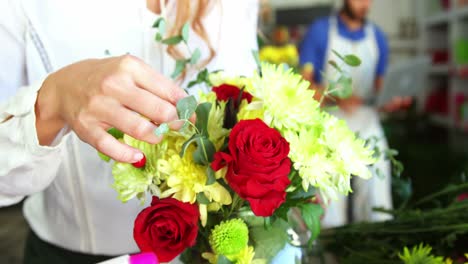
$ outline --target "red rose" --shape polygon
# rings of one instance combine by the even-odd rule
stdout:
[[[227,101],[231,98],[233,100],[236,108],[238,107],[238,103],[239,96],[242,90],[235,86],[227,84],[222,84],[222,85],[215,87],[212,88],[212,91],[216,93],[217,99],[220,101]],[[249,92],[242,91],[242,93],[241,100],[245,99],[250,103],[252,100],[252,96]]]
[[[230,135],[229,142],[229,154],[220,152],[216,153],[212,168],[218,170],[225,166],[229,166],[226,178],[229,184],[240,197],[249,201],[251,208],[255,215],[260,216],[271,216],[276,209],[284,202],[286,195],[285,191],[290,182],[288,176],[291,169],[291,162],[288,157],[289,151],[289,143],[282,137],[278,131],[269,127],[259,119],[241,121],[235,125]]]
[[[457,196],[456,200],[459,202],[461,202],[465,200],[468,200],[468,193],[464,193],[460,194],[459,196]]]
[[[140,212],[135,221],[134,226],[134,239],[142,252],[155,252],[160,262],[169,262],[181,253],[187,248],[195,245],[198,231],[199,210],[197,206],[193,204],[185,203],[179,201],[173,198],[160,199],[154,196],[151,205]]]

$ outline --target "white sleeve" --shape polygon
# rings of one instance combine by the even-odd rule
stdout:
[[[45,147],[39,145],[35,123],[35,114],[34,107],[37,96],[37,92],[41,86],[42,81],[32,85],[27,85],[27,80],[25,66],[25,40],[27,24],[24,15],[16,3],[20,1],[6,0],[0,0],[0,42],[3,46],[0,50],[0,172],[0,206],[6,206],[19,201],[25,196],[40,191],[49,185],[56,175],[61,160],[62,138],[67,130],[63,129],[54,142],[53,146]]]
[[[256,67],[256,63],[252,54],[252,50],[258,50],[257,35],[258,14],[259,6],[258,0],[222,0],[219,15],[222,17],[218,20],[214,18],[208,26],[209,30],[216,32],[219,31],[218,36],[214,35],[211,39],[216,50],[216,56],[213,62],[210,66],[210,70],[223,70],[229,75],[252,75]]]

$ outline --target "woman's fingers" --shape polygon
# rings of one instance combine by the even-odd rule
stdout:
[[[100,121],[109,124],[134,138],[145,141],[149,143],[154,144],[159,143],[162,139],[162,137],[156,136],[153,131],[158,127],[151,122],[140,115],[122,106],[123,105],[114,104],[113,106],[106,109],[102,109],[102,112],[98,114],[102,117]]]
[[[172,81],[168,79],[162,75],[158,73],[148,65],[139,59],[130,55],[126,55],[118,58],[121,60],[120,65],[121,69],[127,72],[131,73],[137,86],[148,91],[164,100],[169,102],[175,106],[179,100],[187,96],[187,94]]]
[[[86,140],[90,144],[99,151],[104,154],[119,162],[130,163],[134,163],[141,160],[143,158],[143,154],[141,151],[134,148],[119,141],[109,134],[102,128],[98,128],[90,135],[90,139]]]
[[[135,87],[132,89],[127,89],[121,94],[121,98],[118,98],[123,105],[137,112],[153,121],[158,124],[166,123],[170,123],[178,118],[177,113],[176,107],[174,105],[147,91],[139,88]]]

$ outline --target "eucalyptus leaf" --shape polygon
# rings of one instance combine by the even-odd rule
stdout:
[[[204,102],[206,103],[199,104],[196,109],[196,112],[197,118],[195,126],[196,126],[200,134],[201,134],[207,138],[209,138],[208,124],[209,120],[209,115],[212,105],[212,104],[208,102]]]
[[[353,91],[352,84],[352,79],[349,77],[342,75],[338,80],[335,87],[333,92],[331,93],[335,96],[342,99],[348,98],[352,95]]]
[[[181,148],[180,156],[183,158],[185,154],[186,151],[191,144],[196,142],[196,140],[201,136],[195,134],[182,145],[182,150]]]
[[[184,120],[186,120],[190,118],[195,112],[197,108],[197,101],[195,97],[193,96],[188,96],[178,101],[176,107],[179,119]]]
[[[320,219],[324,212],[323,209],[320,204],[305,203],[307,204],[302,204],[298,206],[301,212],[302,218],[307,227],[310,231],[311,232],[311,236],[308,243],[309,247],[313,246],[312,245],[312,242],[319,236],[320,232]]]
[[[232,264],[234,263],[230,261],[227,257],[223,255],[219,255],[217,258],[217,264]]]
[[[154,28],[158,28],[160,24],[160,23],[164,21],[164,18],[161,17],[159,18],[154,22],[152,27]]]
[[[159,35],[160,33],[163,37],[166,33],[166,21],[164,19],[159,23],[158,27]]]
[[[171,74],[171,78],[175,79],[176,78],[183,72],[186,66],[187,61],[185,60],[177,60],[176,63],[176,65],[173,73]]]
[[[123,138],[124,134],[124,133],[119,130],[115,128],[111,128],[106,131],[110,134],[111,134],[114,138],[119,139]]]
[[[196,164],[208,166],[213,160],[213,157],[216,151],[214,144],[207,138],[205,137],[200,137],[196,139],[197,144],[197,148],[193,154],[193,159]]]
[[[188,88],[190,88],[198,84],[199,84],[198,80],[193,80],[188,83]]]
[[[331,60],[330,59],[328,63],[334,68],[338,71],[340,72],[342,71],[341,69],[336,62],[337,61]]]
[[[155,135],[157,136],[161,136],[167,134],[170,130],[169,125],[166,123],[162,123],[164,124],[160,124],[159,127],[157,127],[154,131]]]
[[[189,36],[190,25],[187,21],[187,24],[186,22],[182,28],[181,32],[182,38],[185,41],[183,42],[188,42]]]
[[[181,36],[174,36],[163,40],[162,43],[168,45],[174,45],[178,44],[183,40]]]
[[[287,222],[278,219],[273,222],[271,228],[267,230],[261,225],[252,227],[249,232],[251,238],[254,243],[255,253],[255,258],[262,258],[266,259],[270,261],[277,255],[280,250],[284,248],[289,239],[287,232],[288,226]]]
[[[207,205],[211,202],[209,200],[204,193],[200,192],[199,194],[198,192],[196,198],[198,203],[206,205]]]
[[[156,32],[155,39],[158,43],[159,42],[163,39],[162,35],[158,32],[157,34]]]
[[[207,176],[207,180],[206,185],[211,185],[215,183],[216,181],[215,171],[209,166],[208,166],[206,171],[208,178]]]
[[[201,56],[201,52],[199,48],[196,48],[193,53],[191,58],[190,59],[190,64],[193,65],[197,63],[198,63],[199,60]]]
[[[98,155],[101,159],[102,160],[106,162],[108,162],[112,159],[110,157],[98,151]]]
[[[351,55],[346,55],[344,58],[344,62],[348,65],[353,67],[357,67],[357,66],[361,65],[361,59],[358,57],[354,55],[350,54]]]

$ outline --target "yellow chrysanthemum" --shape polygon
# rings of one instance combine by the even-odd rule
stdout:
[[[291,66],[297,66],[299,59],[299,57],[296,46],[289,44],[288,45],[278,46],[266,46],[261,49],[259,53],[260,60],[266,62],[276,64],[280,64],[285,63]]]
[[[264,110],[263,110],[261,102],[259,103],[254,100],[250,105],[247,101],[248,100],[243,100],[239,108],[239,111],[237,117],[239,121],[242,120],[251,120],[256,119],[258,118],[263,120],[264,118]]]
[[[226,74],[224,71],[218,71],[210,74],[208,78],[211,84],[215,87],[215,86],[219,86],[223,84],[227,84],[232,85],[238,87],[244,87],[248,81],[248,79],[244,77],[240,76],[234,76]]]
[[[247,246],[237,254],[233,255],[226,256],[228,260],[236,264],[266,264],[268,263],[266,259],[254,259],[255,251],[254,253],[254,248],[251,246]],[[209,263],[214,264],[218,263],[218,255],[208,252],[206,252],[201,255],[204,259],[208,260]]]
[[[310,89],[310,83],[304,80],[299,74],[295,74],[292,69],[285,69],[285,67],[264,63],[262,65],[262,76],[257,74],[251,78],[251,82],[246,87],[246,91],[253,95],[260,103],[265,112],[265,116],[264,121],[269,125],[281,131],[288,129],[299,130],[306,125],[311,125],[315,124],[319,121],[318,116],[320,110],[319,106],[319,102],[313,99],[314,91]]]

